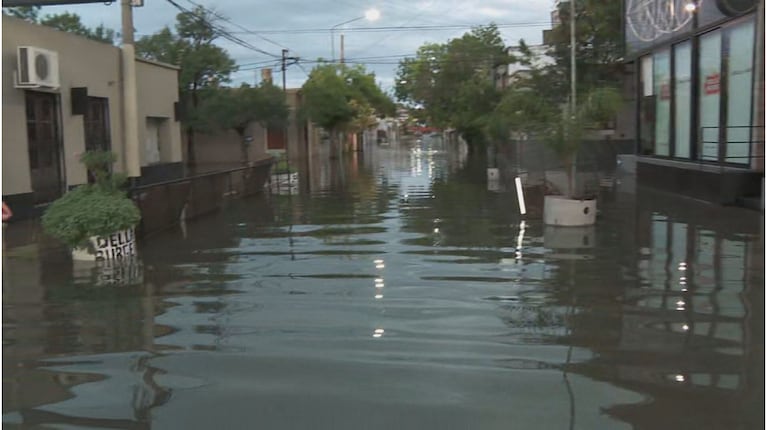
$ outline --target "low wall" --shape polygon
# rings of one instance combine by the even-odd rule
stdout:
[[[246,166],[204,173],[182,179],[137,187],[131,190],[131,197],[140,209],[142,220],[137,230],[138,236],[143,236],[175,226],[183,219],[189,219],[218,210],[226,198],[251,195],[261,192],[268,177],[273,163],[273,159],[265,159]]]

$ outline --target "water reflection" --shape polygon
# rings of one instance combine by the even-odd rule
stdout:
[[[514,190],[487,190],[485,166],[439,139],[425,139],[398,147],[367,148],[353,160],[315,162],[296,193],[231,201],[225,210],[186,225],[186,233],[167,232],[142,243],[142,282],[122,287],[103,285],[73,269],[69,260],[53,250],[32,258],[19,253],[5,256],[3,303],[4,424],[22,427],[193,428],[236,428],[255,420],[267,428],[752,428],[761,421],[763,395],[764,248],[760,214],[697,205],[643,190],[628,194],[613,190],[604,196],[597,227],[567,229],[544,227],[534,213],[521,218]]]

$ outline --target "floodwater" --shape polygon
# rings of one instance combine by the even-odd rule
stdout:
[[[631,177],[618,177],[602,189],[598,224],[589,228],[544,228],[534,198],[528,216],[519,215],[515,191],[486,184],[484,168],[434,138],[409,145],[370,148],[342,163],[316,162],[289,194],[276,192],[228,202],[225,209],[140,243],[140,264],[111,275],[71,262],[60,249],[43,246],[5,249],[3,271],[3,428],[34,429],[751,429],[764,428],[764,219],[759,212],[713,206],[632,186]],[[115,275],[129,285],[112,285]]]

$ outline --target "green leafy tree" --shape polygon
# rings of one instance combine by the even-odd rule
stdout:
[[[507,54],[497,26],[492,25],[475,27],[460,38],[454,39],[443,45],[435,44],[424,45],[419,49],[415,58],[403,60],[399,65],[395,93],[399,100],[422,107],[430,122],[437,127],[452,127],[462,134],[472,149],[483,146],[485,142],[485,130],[491,115],[502,94],[495,88],[494,78],[496,67],[510,63],[510,58]]]
[[[338,134],[343,131],[360,131],[354,128],[369,126],[371,114],[381,117],[394,114],[396,106],[376,84],[374,75],[365,71],[364,67],[358,66],[352,68],[333,65],[321,65],[313,69],[303,87],[304,99],[303,113],[309,119],[329,132],[331,139],[331,156],[336,157],[339,152]]]
[[[101,25],[92,30],[83,24],[79,15],[68,12],[54,15],[47,15],[40,20],[40,24],[58,29],[59,30],[83,36],[87,38],[110,44],[114,44],[115,34],[114,30],[108,29]]]
[[[39,14],[40,10],[40,6],[19,6],[21,7],[4,8],[4,13],[23,19],[29,22],[43,25],[67,32],[75,34],[94,40],[105,43],[114,44],[116,34],[114,30],[107,28],[102,24],[94,28],[88,28],[83,24],[79,15],[69,12],[65,12],[60,14],[48,15],[40,18]]]
[[[623,64],[622,2],[613,0],[579,0],[575,2],[576,10],[576,66],[578,91],[586,94],[591,88],[616,87],[622,82]],[[556,61],[555,69],[557,74],[567,78],[556,81],[565,89],[570,75],[570,4],[564,1],[560,6],[559,12],[562,24],[553,28],[548,42],[552,47],[550,53]]]
[[[258,87],[251,87],[245,83],[239,88],[224,88],[208,90],[208,95],[204,97],[201,106],[201,110],[204,114],[204,120],[201,120],[202,127],[211,130],[232,129],[240,136],[242,156],[244,162],[248,161],[246,134],[249,126],[255,122],[266,128],[271,127],[283,127],[287,123],[289,111],[284,92],[273,84],[263,84]]]
[[[179,87],[181,103],[186,107],[186,117],[184,124],[188,145],[188,161],[190,165],[195,165],[194,137],[196,132],[204,131],[210,126],[202,113],[201,95],[206,89],[217,88],[230,81],[230,75],[238,69],[235,62],[224,49],[214,44],[218,35],[213,26],[217,19],[215,14],[201,7],[197,7],[192,11],[178,14],[174,33],[167,27],[152,35],[143,37],[136,42],[137,53],[145,58],[180,66]]]

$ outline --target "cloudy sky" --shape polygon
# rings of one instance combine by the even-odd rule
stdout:
[[[269,1],[243,0],[145,0],[145,6],[134,9],[134,26],[137,38],[155,33],[164,26],[173,27],[178,9],[171,1],[183,8],[191,9],[197,4],[213,10],[227,19],[218,23],[251,47],[249,48],[222,39],[217,43],[227,50],[241,68],[232,78],[235,83],[260,81],[260,67],[275,67],[274,79],[279,84],[279,57],[283,48],[290,50],[288,56],[300,57],[300,65],[290,66],[287,73],[287,87],[300,87],[319,57],[329,59],[332,55],[331,43],[334,39],[335,57],[339,57],[340,32],[345,34],[345,57],[349,63],[364,63],[369,71],[375,72],[381,86],[387,90],[393,87],[397,62],[406,56],[412,56],[423,43],[443,43],[464,33],[472,26],[496,23],[507,45],[514,45],[521,37],[531,44],[541,43],[542,30],[550,28],[550,13],[555,0],[285,0]],[[52,14],[68,11],[79,14],[87,26],[93,27],[101,24],[119,31],[120,25],[119,1],[108,5],[102,3],[43,7],[41,15]],[[339,27],[332,39],[330,28],[362,16],[371,8],[380,10],[380,18],[374,22],[361,19]],[[254,51],[253,47],[272,55]]]

